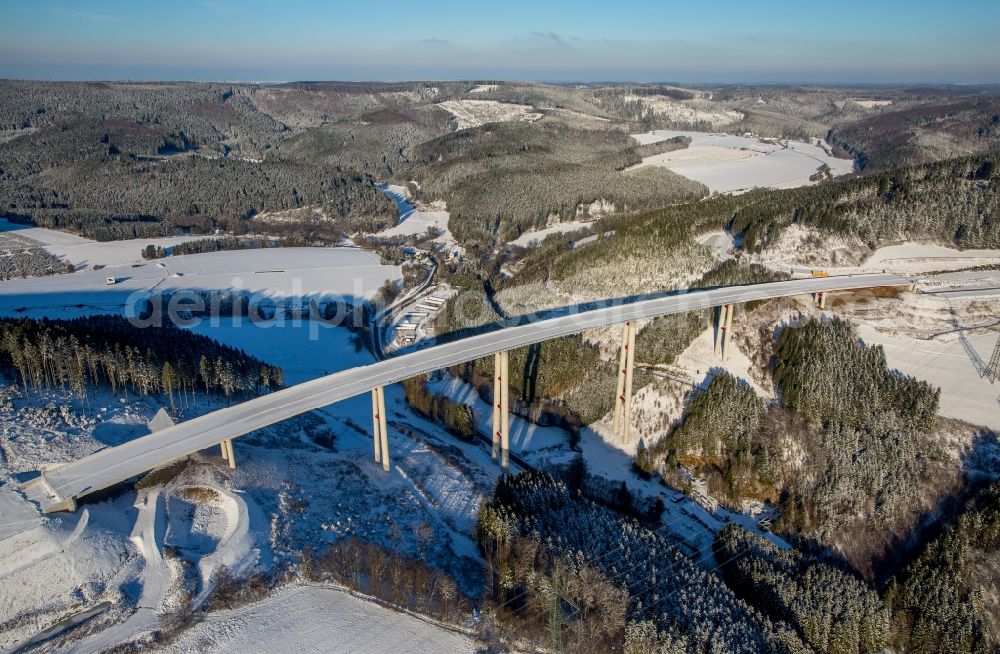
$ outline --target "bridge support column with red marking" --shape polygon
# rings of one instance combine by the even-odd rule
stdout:
[[[501,431],[502,387],[501,383],[502,379],[501,371],[502,363],[502,357],[500,351],[494,354],[492,408],[492,460],[497,461],[500,455],[501,441],[502,436]]]
[[[380,438],[382,454],[382,462],[383,468],[386,472],[390,471],[390,461],[387,430],[387,415],[385,406],[384,389],[380,385],[377,389],[378,394],[380,433]]]
[[[494,364],[494,384],[492,424],[493,428],[492,443],[492,456],[495,461],[499,456],[501,467],[506,471],[509,467],[509,355],[507,351],[495,353]]]
[[[634,364],[636,333],[636,326],[634,322],[629,322],[628,349],[626,364],[625,395],[623,410],[624,413],[622,423],[623,436],[625,442],[629,442],[631,433],[631,418]]]
[[[235,469],[236,465],[233,447],[232,443],[232,439],[227,439],[222,443],[226,450],[226,458],[228,461],[230,469]]]
[[[629,324],[627,323],[623,326],[622,335],[622,340],[620,348],[617,384],[614,399],[614,410],[612,424],[614,435],[621,435],[621,427],[620,427],[624,397],[628,343]]]
[[[817,306],[821,309],[825,309],[826,294],[822,291],[814,293],[814,299]]]
[[[381,464],[381,431],[379,417],[378,390],[376,388],[371,390],[372,399],[373,433],[374,457],[374,461]]]
[[[626,442],[630,439],[631,423],[631,412],[633,381],[636,326],[634,322],[630,321],[623,326],[622,339],[622,344],[620,352],[618,381],[616,389],[615,404],[613,419],[613,434],[622,436]]]
[[[387,425],[387,421],[384,397],[384,390],[382,386],[377,386],[372,392],[373,420],[373,435],[375,463],[381,462],[384,470],[388,472],[390,469],[390,463],[388,446]]]

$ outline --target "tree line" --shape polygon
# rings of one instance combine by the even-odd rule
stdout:
[[[91,316],[68,320],[0,318],[0,366],[22,385],[26,393],[38,394],[53,389],[65,390],[85,399],[94,388],[109,386],[113,393],[130,391],[140,396],[167,395],[172,405],[176,400],[183,407],[194,401],[198,392],[237,398],[250,397],[284,385],[283,371],[243,352],[203,336],[172,326],[137,328],[120,316]]]
[[[142,248],[141,255],[144,259],[149,260],[173,256],[225,251],[267,248],[272,247],[300,247],[306,244],[304,239],[280,238],[239,238],[232,236],[225,236],[217,238],[205,238],[182,242],[168,248],[153,244],[149,244]]]

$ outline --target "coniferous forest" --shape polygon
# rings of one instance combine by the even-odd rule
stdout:
[[[169,402],[185,405],[198,394],[207,393],[235,399],[244,399],[284,386],[282,370],[207,337],[174,326],[138,328],[120,316],[93,316],[65,320],[0,318],[0,364],[10,378],[19,382],[28,395],[51,390],[66,390],[82,398],[98,387],[108,387],[113,392],[169,396]]]

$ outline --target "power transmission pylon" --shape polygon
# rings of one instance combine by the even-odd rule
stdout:
[[[986,375],[992,384],[993,383],[1000,379],[1000,336],[998,340],[993,352],[990,363],[987,369]]]

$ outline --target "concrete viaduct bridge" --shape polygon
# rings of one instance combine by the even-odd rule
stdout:
[[[660,295],[648,299],[620,300],[598,308],[570,312],[534,322],[515,323],[495,331],[479,334],[318,378],[189,420],[47,471],[21,486],[40,503],[43,511],[75,510],[77,499],[218,444],[231,467],[235,467],[232,439],[291,417],[371,391],[372,395],[375,460],[388,471],[390,467],[383,385],[491,355],[495,357],[493,428],[493,455],[506,470],[508,463],[509,400],[507,378],[508,350],[591,329],[624,324],[614,416],[615,433],[629,439],[636,320],[716,307],[715,351],[724,361],[728,356],[734,306],[741,303],[810,293],[820,306],[824,306],[826,293],[867,288],[912,286],[911,280],[890,274],[809,278],[753,285],[724,287]]]

